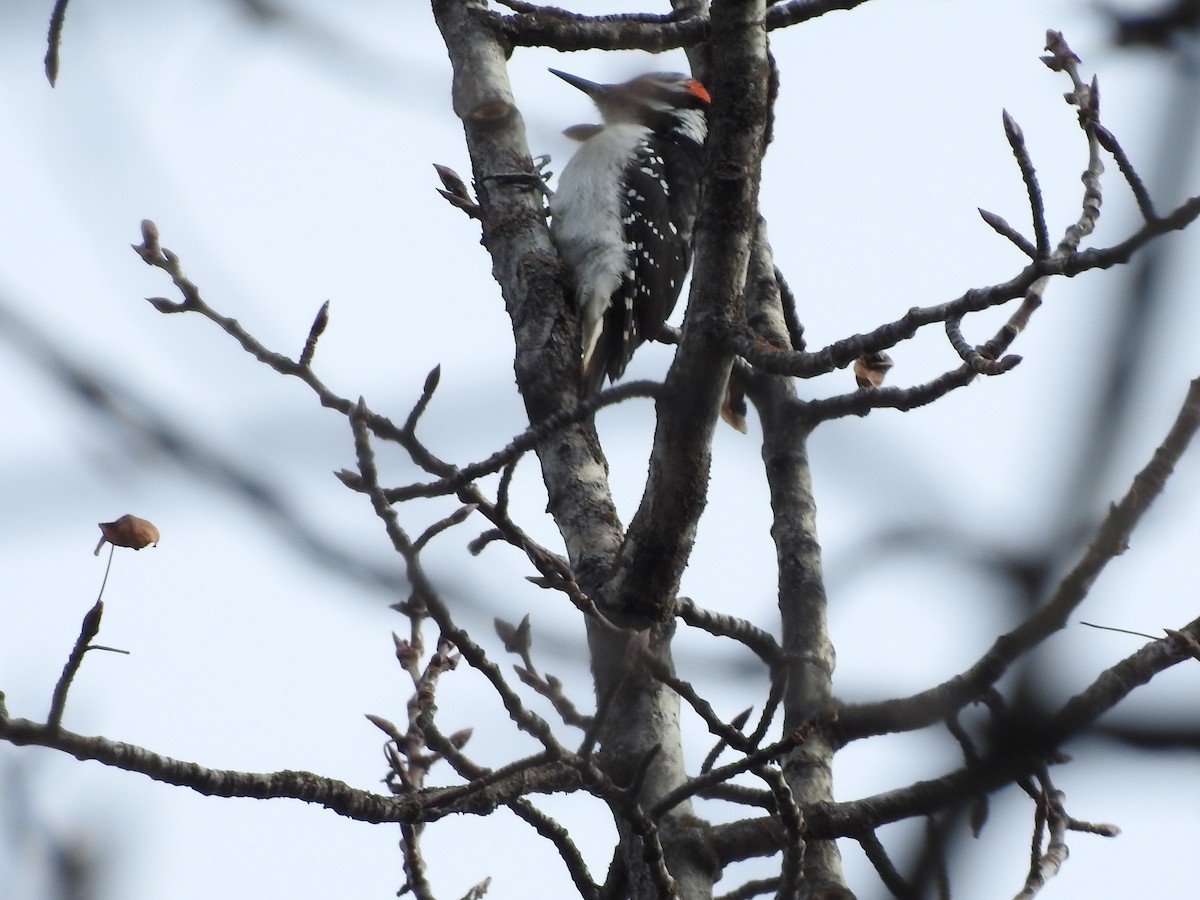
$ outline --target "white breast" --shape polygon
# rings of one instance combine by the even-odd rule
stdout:
[[[551,232],[561,256],[570,269],[576,290],[576,305],[583,322],[583,348],[585,361],[589,358],[599,335],[601,319],[629,266],[622,222],[626,201],[621,190],[624,168],[634,156],[635,148],[649,137],[650,129],[634,124],[617,124],[606,127],[581,145],[564,168],[550,204],[552,218]]]

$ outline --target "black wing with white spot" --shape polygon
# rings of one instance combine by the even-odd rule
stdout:
[[[690,247],[673,215],[673,202],[667,177],[668,160],[649,143],[644,143],[626,171],[623,225],[627,249],[627,270],[606,314],[600,339],[586,379],[590,389],[598,388],[606,374],[613,381],[621,376],[637,347],[656,336],[675,306],[690,262]]]

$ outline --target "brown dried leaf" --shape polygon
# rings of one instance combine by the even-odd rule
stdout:
[[[719,411],[722,419],[733,428],[743,434],[747,433],[746,415],[747,411],[746,392],[741,377],[736,368],[731,373],[727,382],[725,394]]]
[[[894,366],[894,362],[886,352],[880,351],[875,353],[863,355],[856,359],[853,368],[858,387],[863,389],[880,387],[884,381],[889,370]]]
[[[115,546],[128,547],[138,550],[152,544],[156,546],[160,538],[159,529],[147,520],[127,514],[112,522],[98,524],[102,532],[102,537],[93,554],[98,556],[104,544],[108,542]]]

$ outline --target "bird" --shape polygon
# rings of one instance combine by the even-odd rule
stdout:
[[[552,240],[568,270],[582,332],[581,369],[585,397],[598,393],[606,376],[612,382],[620,378],[638,346],[656,337],[674,308],[691,261],[692,242],[703,166],[710,94],[699,80],[680,73],[649,73],[616,85],[598,83],[551,68],[550,72],[587,94],[598,108],[604,125],[575,126],[563,132],[582,142],[564,167],[549,203]]]

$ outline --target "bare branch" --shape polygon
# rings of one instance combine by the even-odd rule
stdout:
[[[1084,730],[1141,685],[1148,684],[1155,675],[1191,656],[1173,637],[1151,643],[1104,671],[1083,691],[1069,699],[1033,738],[1039,745],[1011,748],[1007,754],[935,779],[846,804],[835,804],[825,811],[833,812],[834,806],[842,807],[825,823],[834,826],[845,814],[850,822],[859,814],[867,815],[870,827],[915,815],[928,815],[955,799],[976,791],[992,791],[1044,766],[1040,761],[1048,748],[1054,748]],[[1193,640],[1200,635],[1200,619],[1195,619],[1182,629]],[[813,822],[822,815],[810,810],[810,831],[824,828]],[[1094,828],[1094,833],[1107,835],[1113,833],[1111,826]]]
[[[656,17],[641,14],[586,16],[551,7],[536,6],[518,1],[503,4],[519,11],[514,17],[484,12],[478,14],[515,46],[542,46],[564,51],[592,49],[617,50],[641,50],[656,53],[671,49],[691,47],[711,39],[711,26],[708,16],[692,15],[677,19],[673,16]],[[833,11],[854,9],[868,0],[790,0],[774,4],[768,9],[765,22],[768,31],[787,27],[811,20]]]
[[[435,900],[425,874],[425,864],[419,849],[420,826],[401,824],[401,845],[404,861],[403,865],[407,881],[399,893],[412,893],[416,900]]]
[[[700,772],[703,773],[711,770],[720,754],[730,745],[723,737],[719,737],[713,748],[707,755],[700,765]],[[730,722],[728,726],[740,733],[748,720],[752,711],[752,707],[739,712]]]
[[[66,13],[69,0],[56,0],[51,16],[47,42],[47,52],[44,59],[45,72],[51,86],[55,87],[59,69],[59,54]]]
[[[1043,768],[1048,748],[1054,748],[1093,725],[1097,719],[1140,686],[1149,682],[1155,675],[1191,657],[1186,645],[1172,638],[1153,642],[1101,673],[1090,686],[1070,700],[1031,738],[1037,743],[1007,748],[1001,755],[983,760],[979,765],[961,768],[945,775],[858,800],[802,806],[808,840],[858,836],[865,830],[916,816],[928,816],[977,792],[991,792],[1007,784],[1020,782],[1026,774]],[[776,819],[750,819],[713,827],[710,840],[722,864],[777,852],[782,845],[783,836]],[[1192,641],[1200,637],[1200,618],[1181,629]],[[1111,826],[1097,826],[1093,833],[1108,835],[1116,832]],[[1082,831],[1092,831],[1085,823]]]
[[[914,729],[930,725],[978,697],[1001,677],[1015,659],[1056,631],[1064,627],[1072,611],[1083,602],[1099,574],[1111,560],[1124,551],[1132,531],[1163,488],[1174,467],[1200,428],[1200,378],[1191,383],[1187,396],[1164,442],[1154,453],[1149,463],[1137,474],[1125,496],[1111,510],[1081,558],[1059,584],[1048,601],[1015,629],[1002,637],[971,668],[936,687],[906,698],[848,707],[842,711],[836,727],[841,741],[846,742],[873,734]]]
[[[1040,778],[1042,785],[1036,807],[1035,826],[1033,835],[1031,868],[1023,888],[1015,900],[1028,900],[1036,895],[1049,879],[1058,873],[1069,854],[1065,840],[1069,819],[1063,807],[1065,795],[1053,787],[1048,776],[1043,772]],[[1049,826],[1049,839],[1044,852],[1041,845],[1045,826]]]
[[[1000,375],[1009,371],[1021,362],[1021,356],[1010,355],[998,360],[977,349],[966,341],[961,332],[961,317],[956,315],[947,319],[945,325],[947,335],[954,350],[975,374],[990,376]]]
[[[542,46],[564,51],[591,49],[636,49],[655,52],[696,45],[706,38],[709,26],[708,18],[697,16],[678,21],[661,20],[648,22],[643,15],[625,16],[585,16],[541,8],[507,16],[482,11],[477,14],[514,46]]]
[[[1020,128],[1006,110],[1003,115],[1005,131],[1027,187],[1037,243],[1032,245],[999,216],[980,209],[985,221],[1035,260],[1008,283],[971,291],[956,300],[936,307],[914,308],[901,320],[838,342],[816,353],[788,352],[764,343],[751,333],[731,327],[727,337],[737,353],[761,371],[805,377],[822,374],[912,337],[923,326],[943,320],[953,347],[975,374],[1000,375],[1019,363],[1019,357],[998,358],[988,353],[994,346],[975,349],[962,336],[960,324],[964,315],[1023,296],[1025,301],[1008,322],[1014,333],[1022,330],[1040,304],[1048,279],[1054,275],[1071,276],[1092,267],[1103,268],[1126,261],[1130,250],[1163,232],[1143,185],[1109,131],[1101,129],[1099,121],[1099,89],[1095,78],[1088,84],[1079,74],[1077,58],[1059,32],[1047,32],[1047,48],[1052,54],[1044,59],[1051,69],[1068,73],[1074,89],[1066,99],[1079,109],[1079,123],[1088,141],[1088,161],[1082,177],[1084,188],[1081,211],[1077,220],[1067,228],[1057,246],[1051,251],[1043,195]],[[1104,170],[1099,154],[1101,142],[1112,150],[1141,207],[1146,224],[1127,241],[1104,250],[1078,251],[1082,239],[1093,232],[1102,201],[1100,178]],[[1196,218],[1196,197],[1177,208],[1170,217],[1184,225]],[[874,408],[867,400],[851,404],[843,398],[837,405],[840,411],[852,406],[858,411]]]
[[[875,409],[895,409],[901,411],[908,411],[934,402],[952,391],[970,384],[976,377],[975,370],[965,364],[925,383],[906,388],[897,387],[862,390],[829,398],[804,401],[798,401],[796,409],[807,421],[814,423],[849,415],[865,416]]]
[[[1200,197],[1192,197],[1165,217],[1146,224],[1124,241],[1103,249],[1089,249],[1033,262],[1009,281],[983,288],[969,290],[953,301],[930,307],[915,307],[899,319],[868,332],[843,339],[811,353],[787,352],[767,348],[747,333],[731,329],[728,336],[736,352],[761,371],[807,378],[845,367],[865,353],[889,349],[913,336],[921,327],[946,320],[949,316],[981,311],[1025,295],[1038,279],[1054,275],[1070,277],[1096,269],[1105,269],[1127,262],[1135,251],[1156,237],[1185,228],[1200,215]]]
[[[788,687],[790,675],[788,668],[781,665],[774,668],[771,673],[771,684],[767,700],[757,725],[749,736],[749,742],[751,747],[757,748],[770,728]]]
[[[715,5],[711,26],[713,47],[720,47],[720,62],[712,66],[710,90],[715,100],[710,114],[701,207],[696,222],[693,256],[696,262],[683,337],[663,385],[646,490],[620,550],[616,605],[656,621],[670,614],[669,608],[693,545],[697,523],[705,504],[713,432],[734,355],[720,337],[720,323],[741,319],[748,261],[757,218],[757,196],[765,134],[769,68],[764,27],[765,3],[761,2]]]
[[[442,635],[456,646],[468,662],[487,679],[501,699],[510,717],[517,726],[539,740],[551,754],[562,755],[564,750],[554,737],[548,723],[525,707],[518,696],[506,683],[498,667],[488,659],[482,648],[472,640],[466,632],[455,625],[449,611],[424,573],[417,552],[400,526],[395,512],[387,502],[379,485],[367,429],[365,406],[361,402],[351,420],[360,473],[376,514],[382,521],[395,550],[404,558],[409,581],[426,606],[430,615],[441,629]],[[433,390],[427,382],[426,394]]]
[[[1147,222],[1157,218],[1153,203],[1143,181],[1117,139],[1109,129],[1097,123],[1094,129],[1097,139],[1103,148],[1113,156],[1121,172],[1132,191],[1140,211]]]
[[[820,724],[822,717],[815,717],[807,721],[777,742],[747,755],[739,761],[717,768],[691,779],[667,795],[650,809],[650,816],[657,818],[693,795],[714,785],[719,784],[740,773],[751,770],[756,766],[773,760],[793,749],[807,739],[812,730]]]
[[[1100,148],[1095,129],[1099,121],[1099,92],[1097,80],[1093,77],[1090,84],[1084,82],[1078,71],[1079,58],[1070,49],[1061,33],[1049,29],[1046,36],[1046,48],[1052,55],[1041,59],[1052,71],[1065,71],[1072,80],[1073,91],[1066,95],[1067,102],[1077,107],[1080,126],[1087,138],[1089,155],[1087,167],[1081,177],[1085,187],[1081,213],[1078,221],[1067,229],[1055,252],[1059,256],[1074,252],[1083,238],[1092,233],[1099,215],[1102,198],[1100,179],[1104,169],[1099,152]]]
[[[692,707],[693,711],[704,721],[710,732],[733,748],[744,751],[749,749],[747,738],[738,729],[727,724],[718,716],[708,701],[701,697],[689,682],[674,675],[655,659],[647,657],[646,662],[650,667],[656,678],[669,686]]]
[[[1023,131],[1005,109],[1002,114],[1005,133],[1019,167],[1027,189],[1032,214],[1036,240],[1036,258],[1046,258],[1050,253],[1050,244],[1043,197],[1033,164],[1026,146]]]
[[[889,891],[899,900],[918,900],[920,894],[903,877],[895,867],[874,830],[868,830],[856,837],[868,859]]]
[[[574,704],[564,692],[561,681],[552,675],[542,676],[534,670],[521,667],[515,667],[520,680],[549,701],[565,724],[586,730],[592,727],[594,717],[581,714]]]
[[[803,818],[789,784],[780,771],[772,765],[760,765],[751,770],[766,782],[774,799],[777,816],[784,836],[781,872],[776,897],[780,900],[789,900],[800,895],[800,889],[804,875],[805,847]]]
[[[81,760],[95,760],[118,769],[144,774],[158,781],[188,787],[204,795],[265,799],[286,797],[319,804],[343,816],[364,822],[420,821],[424,804],[419,798],[395,799],[352,788],[342,782],[307,772],[287,771],[263,774],[206,768],[194,763],[173,759],[133,745],[112,741],[102,737],[89,737],[22,719],[9,718],[0,714],[0,739],[15,745],[38,745],[63,751]]]
[[[485,459],[459,468],[447,466],[437,472],[448,471],[439,481],[389,489],[384,493],[390,502],[397,502],[419,497],[431,497],[452,494],[464,486],[486,475],[494,473],[515,462],[525,453],[534,449],[547,438],[566,428],[589,420],[598,410],[635,397],[656,397],[661,387],[657,381],[628,381],[585,399],[567,409],[557,411],[512,439],[508,445]]]
[[[47,728],[54,730],[60,728],[69,689],[71,684],[81,665],[84,656],[90,648],[90,642],[97,636],[100,626],[104,608],[102,600],[98,600],[84,617],[79,635],[54,690],[50,709],[47,719]]]
[[[1038,256],[1038,248],[1012,227],[1005,219],[994,213],[978,207],[978,212],[985,222],[997,232],[1006,238],[1031,259],[1036,260]]]
[[[678,597],[676,605],[676,613],[686,624],[707,632],[717,637],[728,637],[738,641],[750,649],[769,666],[775,666],[780,658],[780,649],[774,637],[746,620],[702,608],[688,597]]]
[[[595,883],[581,854],[567,830],[557,822],[524,799],[509,805],[510,809],[519,817],[529,824],[544,838],[554,846],[565,865],[576,889],[584,900],[596,900],[599,895],[599,886]]]
[[[478,508],[476,504],[468,504],[459,508],[448,516],[429,526],[413,543],[413,549],[418,552],[426,546],[431,539],[446,530],[464,522]]]

